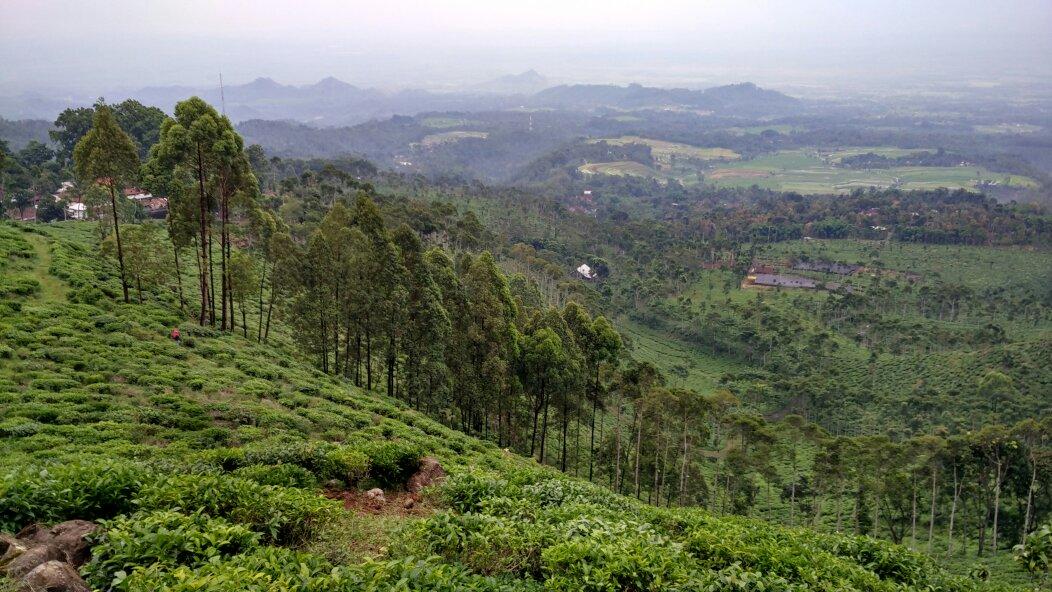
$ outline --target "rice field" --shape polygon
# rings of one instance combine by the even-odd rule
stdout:
[[[830,193],[847,193],[859,188],[876,187],[880,188],[897,187],[908,190],[917,190],[941,188],[975,190],[981,182],[989,182],[1017,186],[1031,186],[1036,183],[1027,177],[997,173],[979,166],[935,167],[899,167],[863,170],[836,167],[836,163],[847,156],[872,152],[891,157],[912,153],[917,150],[860,147],[823,153],[813,150],[787,150],[761,156],[752,160],[727,163],[706,172],[705,179],[719,186],[738,187],[756,186],[777,191],[792,191],[805,194]]]
[[[449,131],[426,136],[418,143],[422,147],[428,149],[444,144],[458,142],[467,139],[484,139],[488,138],[488,132],[476,131]]]
[[[759,187],[772,190],[808,194],[849,193],[856,189],[897,187],[906,190],[956,189],[977,190],[981,184],[990,183],[1019,187],[1032,187],[1037,183],[1028,177],[995,172],[977,165],[942,167],[905,166],[882,169],[855,169],[838,166],[844,158],[869,153],[895,158],[916,153],[923,150],[888,147],[853,147],[822,151],[811,149],[784,150],[743,161],[738,153],[722,148],[704,148],[632,136],[600,140],[619,145],[641,143],[651,147],[655,163],[653,168],[637,162],[623,161],[584,164],[577,169],[582,173],[648,177],[665,182],[673,179],[685,185],[707,182],[724,187]]]
[[[616,162],[593,163],[587,163],[577,168],[581,173],[588,174],[599,174],[619,176],[636,176],[654,178],[662,181],[666,180],[663,174],[641,163],[633,161],[614,161]]]
[[[814,259],[836,261],[918,274],[926,281],[940,281],[964,285],[976,290],[1009,286],[1032,286],[1039,289],[1052,290],[1052,251],[1031,248],[952,245],[937,245],[846,239],[831,240],[787,241],[768,245],[763,248],[763,257],[782,258],[805,256]]]
[[[605,142],[612,145],[642,144],[650,147],[655,160],[661,167],[672,166],[677,158],[694,159],[707,161],[728,160],[737,160],[742,156],[731,149],[715,147],[699,147],[686,144],[646,138],[638,136],[623,136],[618,138],[606,138],[590,140],[590,143]]]

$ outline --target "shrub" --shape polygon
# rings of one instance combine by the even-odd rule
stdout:
[[[243,478],[264,485],[301,488],[310,488],[317,485],[317,481],[314,475],[305,469],[296,465],[287,464],[273,465],[263,465],[257,464],[243,467],[233,471],[236,477]]]
[[[27,467],[14,470],[0,478],[0,531],[16,531],[30,522],[52,523],[75,518],[93,520],[112,517],[133,509],[132,498],[152,476],[139,465],[110,461],[82,461],[63,465]]]
[[[221,518],[213,518],[198,514],[187,515],[174,511],[155,511],[124,516],[103,524],[102,534],[98,535],[92,548],[92,560],[83,568],[88,582],[97,588],[123,590],[129,589],[125,584],[128,573],[138,566],[172,568],[178,566],[197,567],[222,556],[240,553],[257,545],[260,536],[243,526],[232,524]]]
[[[370,466],[370,458],[363,452],[351,448],[322,443],[290,442],[268,442],[254,445],[245,449],[244,463],[266,465],[290,464],[299,466],[311,472],[320,481],[338,480],[353,485],[368,474]]]
[[[411,444],[400,442],[382,441],[384,442],[371,442],[362,446],[361,450],[368,456],[370,463],[369,476],[385,487],[404,485],[408,479],[419,467],[421,452],[419,448]]]
[[[142,509],[173,509],[185,511],[198,511],[209,516],[222,517],[236,523],[243,524],[264,535],[265,540],[281,544],[298,544],[308,539],[316,530],[318,521],[329,517],[338,506],[312,492],[297,489],[264,485],[245,479],[224,475],[177,475],[144,487],[135,501]]]
[[[1014,559],[1029,573],[1035,578],[1043,581],[1047,580],[1052,572],[1052,521],[1040,526],[1029,534],[1025,542],[1014,547]]]

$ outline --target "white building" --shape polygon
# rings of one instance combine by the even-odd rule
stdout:
[[[595,276],[591,267],[586,264],[582,263],[579,267],[576,268],[577,273],[586,279],[594,279]]]
[[[69,203],[66,208],[67,218],[71,220],[82,220],[86,219],[87,208],[85,204],[81,203]]]

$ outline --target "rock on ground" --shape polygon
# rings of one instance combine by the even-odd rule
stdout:
[[[379,488],[375,488],[368,490],[365,494],[365,496],[370,499],[370,500],[381,504],[386,503],[385,495],[383,490]]]
[[[416,473],[410,477],[407,483],[407,488],[410,493],[418,493],[428,486],[439,483],[445,479],[446,474],[438,460],[432,457],[426,457],[420,460],[420,467]]]
[[[65,557],[61,550],[54,545],[46,544],[42,544],[27,550],[16,557],[6,566],[6,573],[9,578],[16,580],[26,575],[38,566],[49,561],[56,560],[63,560]]]
[[[62,561],[52,560],[39,565],[27,574],[22,580],[19,588],[20,592],[91,592],[89,587],[70,564]]]
[[[59,549],[64,555],[63,559],[76,567],[86,562],[90,556],[90,550],[86,537],[97,530],[97,525],[91,522],[83,520],[70,520],[56,524],[50,528],[37,524],[31,524],[18,533],[17,538],[32,546],[44,544],[49,544]]]

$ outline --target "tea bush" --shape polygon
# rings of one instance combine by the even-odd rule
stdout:
[[[135,500],[135,504],[142,509],[171,509],[185,511],[198,511],[205,515],[224,518],[236,523],[245,525],[262,534],[267,542],[292,545],[301,543],[309,538],[318,526],[318,522],[331,517],[337,506],[314,493],[292,488],[264,485],[230,475],[179,475],[165,478],[144,486]]]
[[[178,566],[197,567],[222,556],[240,553],[257,545],[260,536],[243,526],[232,524],[221,518],[213,518],[200,514],[186,514],[166,510],[125,516],[103,523],[101,534],[96,537],[92,549],[92,559],[84,568],[87,581],[97,588],[121,590],[129,589],[125,583],[127,575],[139,566],[171,568]]]
[[[270,485],[286,487],[311,488],[317,485],[317,480],[311,472],[299,466],[290,464],[268,465],[257,464],[238,468],[232,473],[237,477],[249,480],[264,485]]]
[[[392,487],[404,485],[408,479],[419,467],[421,452],[420,447],[404,442],[384,441],[378,442],[374,441],[363,444],[360,448],[368,458],[370,463],[369,476],[385,487]]]
[[[16,531],[32,522],[52,523],[75,518],[92,520],[111,517],[133,510],[132,499],[152,475],[140,465],[106,460],[102,461],[80,461],[69,464],[49,466],[28,466],[12,469],[0,477],[0,531]]]

